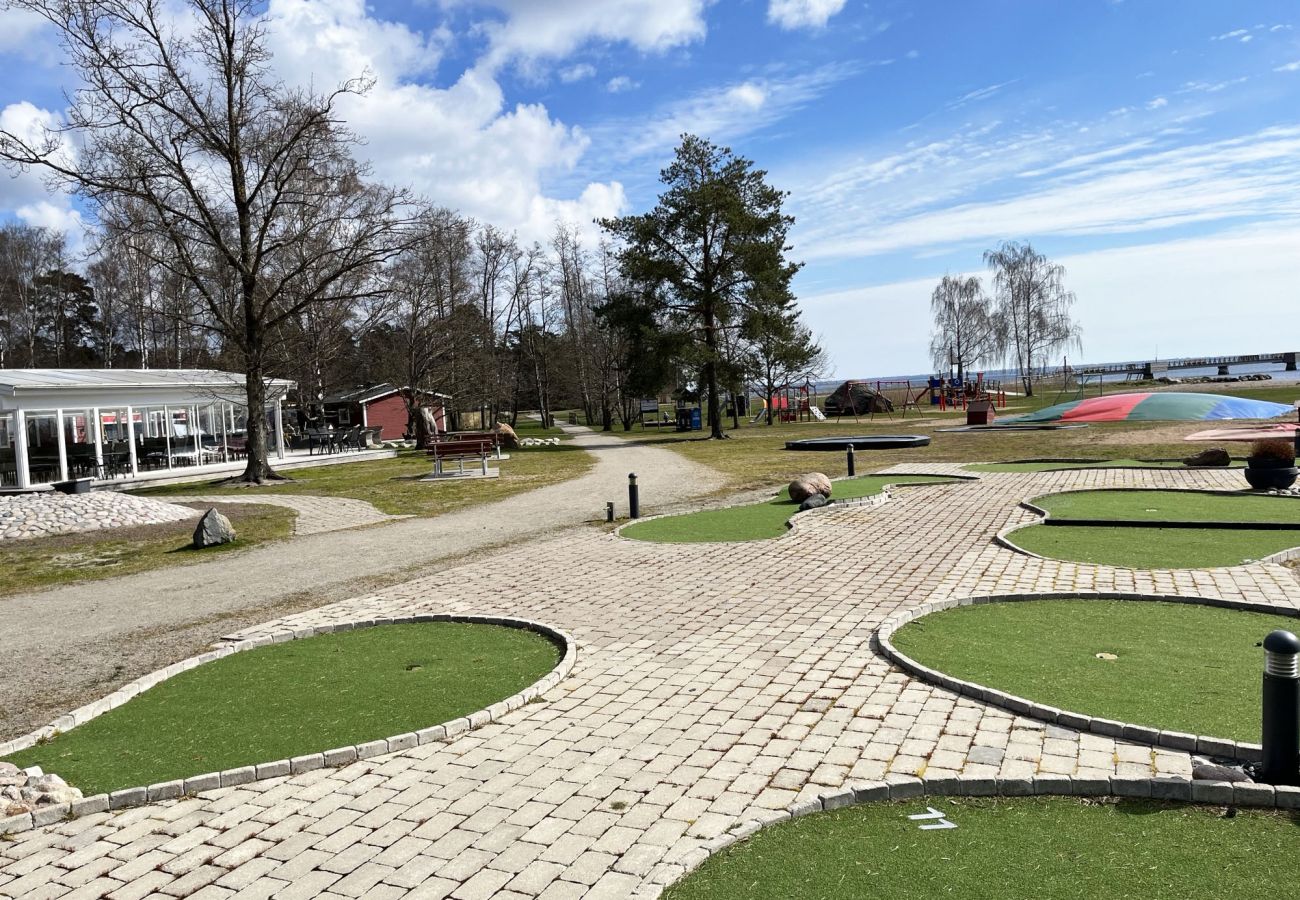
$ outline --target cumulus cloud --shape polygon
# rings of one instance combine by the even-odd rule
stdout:
[[[558,74],[560,79],[564,83],[573,83],[593,77],[596,73],[595,67],[586,63],[580,63],[560,70]]]
[[[610,93],[621,93],[637,89],[641,84],[627,76],[620,75],[612,78],[606,83],[606,90]]]
[[[769,0],[766,19],[771,23],[788,30],[803,28],[819,29],[825,27],[829,19],[841,11],[845,5],[845,0]]]
[[[22,222],[68,232],[73,243],[79,246],[83,227],[81,215],[73,206],[70,197],[57,188],[50,189],[42,172],[35,170],[0,172],[0,211],[9,210]],[[46,130],[57,127],[61,121],[58,114],[25,101],[7,105],[0,113],[0,129],[16,135],[34,144],[40,143]],[[76,151],[65,140],[55,156],[65,162],[70,161]]]

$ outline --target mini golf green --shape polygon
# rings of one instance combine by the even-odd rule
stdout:
[[[1186,468],[1180,460],[1168,460],[1146,461],[1130,459],[1115,459],[1113,460],[1082,460],[1063,462],[1032,461],[966,464],[963,469],[974,472],[997,473],[1018,472],[1022,473],[1087,469],[1126,468],[1174,468],[1179,469]]]
[[[85,795],[162,782],[230,768],[283,759],[411,732],[464,716],[513,695],[555,667],[561,655],[555,643],[533,631],[485,624],[435,622],[371,627],[301,639],[232,654],[170,678],[119,707],[46,742],[6,758],[21,767],[38,765],[80,788]]]
[[[778,537],[785,533],[787,520],[798,511],[798,505],[789,498],[788,491],[783,490],[777,498],[765,502],[659,518],[627,526],[620,532],[623,537],[654,542],[728,542],[767,539]],[[854,499],[879,494],[888,484],[934,484],[953,483],[956,479],[940,476],[910,475],[891,475],[887,476],[865,476],[833,482],[832,500]]]
[[[1053,559],[1140,569],[1189,569],[1240,565],[1300,545],[1300,530],[1202,529],[1190,528],[1119,527],[1034,525],[1015,530],[1006,537],[1010,542],[1031,553]]]
[[[949,675],[1062,709],[1156,728],[1252,742],[1260,740],[1260,684],[1264,652],[1257,646],[1272,629],[1300,630],[1300,622],[1292,617],[1169,602],[1089,600],[1081,599],[1003,602],[961,607],[924,616],[900,628],[891,639],[898,650],[923,664]],[[1115,655],[1115,659],[1098,659],[1098,653]]]
[[[924,900],[937,897],[958,900],[1185,900],[1290,896],[1300,879],[1296,824],[1283,813],[1244,810],[1229,819],[1218,809],[1157,804],[1150,801],[1097,802],[1065,798],[1033,798],[1006,800],[929,797],[896,804],[864,805],[801,817],[767,828],[711,858],[665,894],[665,900]],[[908,815],[925,814],[931,806],[958,827],[923,831]]]
[[[1293,498],[1228,492],[1208,492],[1185,490],[1089,490],[1053,494],[1034,499],[1033,504],[1048,511],[1054,520],[1100,519],[1149,522],[1160,521],[1258,523],[1285,523],[1300,526],[1300,501]]]

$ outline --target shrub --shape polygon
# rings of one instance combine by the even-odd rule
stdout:
[[[1285,466],[1293,465],[1295,461],[1295,452],[1292,442],[1282,439],[1267,439],[1256,441],[1252,445],[1249,461],[1259,461],[1272,463]]]

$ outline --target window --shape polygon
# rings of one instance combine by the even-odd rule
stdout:
[[[338,411],[338,423],[341,425],[351,425],[351,410],[349,406],[341,406]]]

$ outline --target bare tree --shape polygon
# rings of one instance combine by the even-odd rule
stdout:
[[[60,267],[64,249],[64,236],[45,228],[9,223],[0,227],[0,366],[34,366],[38,363],[42,312],[39,301],[41,276]]]
[[[984,292],[979,278],[973,276],[964,278],[945,274],[931,295],[932,330],[930,352],[936,371],[943,371],[955,365],[958,379],[964,381],[965,373],[980,362],[991,358],[1001,352],[990,299]]]
[[[984,252],[984,260],[993,272],[997,303],[995,323],[999,340],[1013,358],[1027,397],[1032,396],[1035,366],[1042,367],[1048,363],[1048,354],[1080,341],[1080,327],[1070,318],[1075,295],[1064,287],[1065,269],[1034,250],[1030,243],[1004,242],[998,248]]]
[[[276,327],[307,304],[368,296],[382,282],[366,277],[400,250],[405,193],[365,184],[366,170],[350,155],[355,139],[337,120],[339,98],[367,90],[366,80],[352,80],[325,94],[287,88],[272,75],[264,27],[254,0],[188,0],[176,5],[157,0],[9,0],[9,6],[44,16],[58,31],[66,60],[82,79],[82,86],[68,99],[67,124],[31,136],[0,130],[0,158],[17,166],[38,166],[96,207],[127,200],[140,207],[139,228],[164,248],[153,260],[193,288],[213,328],[243,361],[248,408],[248,464],[240,480],[258,483],[275,476],[268,463],[268,427],[263,415],[268,342]]]

